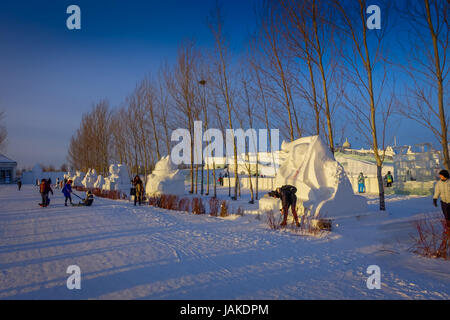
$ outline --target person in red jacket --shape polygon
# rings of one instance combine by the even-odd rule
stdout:
[[[49,202],[49,198],[48,196],[49,192],[51,192],[53,196],[53,192],[49,183],[46,179],[42,179],[40,186],[40,191],[42,199],[42,203],[40,204],[43,208],[44,207],[48,206]]]

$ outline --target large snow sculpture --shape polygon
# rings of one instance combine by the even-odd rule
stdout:
[[[354,213],[367,211],[368,207],[365,198],[354,194],[351,184],[342,166],[336,161],[326,145],[322,141],[319,136],[312,136],[298,139],[290,143],[282,143],[282,150],[286,155],[285,159],[277,172],[274,183],[274,187],[280,187],[287,184],[297,186],[298,207],[309,216],[319,219],[350,215]],[[271,210],[278,211],[281,206],[280,199],[265,197],[259,201],[259,208],[263,211]]]
[[[110,175],[106,178],[103,187],[104,190],[116,190],[120,191],[124,193],[128,193],[131,186],[130,179],[126,165],[116,164],[112,164],[109,168]]]
[[[146,194],[149,196],[153,196],[162,194],[183,195],[184,193],[184,177],[180,171],[176,169],[171,160],[170,156],[166,156],[156,163],[155,168],[152,173],[153,174],[148,175],[146,187]]]
[[[93,188],[95,183],[97,180],[97,174],[95,169],[89,169],[86,175],[82,181],[83,186],[87,188]]]
[[[72,185],[75,186],[83,186],[83,184],[82,182],[84,178],[84,173],[80,171],[76,171],[76,175],[70,178],[73,182]]]

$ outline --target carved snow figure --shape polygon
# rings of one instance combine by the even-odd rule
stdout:
[[[297,193],[299,212],[305,212],[305,214],[316,219],[329,218],[341,216],[349,216],[355,213],[367,211],[368,207],[365,198],[354,194],[351,184],[342,166],[336,160],[328,148],[322,141],[319,136],[303,137],[290,143],[282,143],[282,152],[286,153],[285,159],[281,164],[274,181],[274,188],[280,187],[284,185],[294,185],[297,189]],[[281,207],[280,200],[268,197],[264,197],[259,202],[259,207],[261,211],[278,211]]]
[[[94,188],[101,189],[103,189],[104,183],[105,185],[105,180],[103,176],[102,175],[98,175],[96,182],[94,184]]]
[[[71,177],[70,179],[73,181],[72,186],[83,186],[82,180],[83,181],[85,175],[84,173],[80,171],[76,171],[76,172],[75,176]]]
[[[93,188],[95,183],[97,180],[97,174],[95,169],[89,169],[86,175],[82,181],[83,186],[87,188]]]
[[[170,156],[166,156],[156,163],[155,168],[152,173],[148,175],[146,187],[146,194],[149,196],[153,196],[162,194],[183,195],[184,193],[184,177],[180,171],[176,169],[175,165],[171,162]]]
[[[110,175],[105,179],[103,187],[104,190],[117,190],[128,194],[131,186],[130,179],[126,165],[116,164],[112,164],[109,168]]]

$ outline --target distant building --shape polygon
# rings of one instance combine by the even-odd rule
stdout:
[[[14,161],[1,154],[0,155],[0,184],[7,184],[14,183],[16,180],[16,176],[17,162]]]
[[[346,149],[350,149],[351,148],[351,144],[349,143],[347,137],[346,140],[343,144],[343,148]]]
[[[56,182],[56,179],[63,180],[64,178],[64,172],[44,172],[42,168],[39,164],[36,164],[31,171],[26,171],[22,172],[22,183],[25,184],[35,184],[39,182],[42,178],[48,179],[48,178],[52,179],[52,182]]]
[[[409,181],[418,181],[422,182],[429,181],[436,181],[441,165],[440,152],[433,149],[430,143],[421,143],[413,146],[404,146],[396,147],[396,154],[394,158],[394,171],[398,181],[408,182]]]

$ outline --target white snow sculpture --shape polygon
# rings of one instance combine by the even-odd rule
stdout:
[[[95,169],[89,169],[86,175],[82,181],[83,186],[87,188],[93,188],[94,186],[94,184],[97,180],[97,174]]]
[[[180,171],[176,169],[175,164],[174,166],[169,156],[166,156],[156,163],[155,168],[151,174],[147,176],[146,193],[149,196],[153,196],[163,194],[179,195],[183,195],[185,190],[184,181],[184,177]]]
[[[93,186],[95,188],[99,189],[103,189],[104,183],[105,185],[105,180],[103,176],[102,175],[98,175],[97,179]]]
[[[319,136],[311,136],[298,139],[290,143],[282,143],[282,151],[286,153],[286,157],[277,172],[274,183],[274,187],[280,187],[287,184],[296,186],[297,190],[297,206],[308,215],[317,219],[328,218],[351,215],[354,213],[367,211],[368,207],[365,198],[354,194],[351,184],[342,166],[336,161],[328,148],[322,141]],[[281,207],[281,203],[279,199],[264,197],[259,202],[259,207],[261,211],[273,210],[278,211]]]
[[[110,175],[106,178],[103,187],[104,190],[118,190],[124,193],[128,193],[131,186],[130,179],[126,165],[116,164],[112,164],[109,168]]]
[[[75,176],[75,173],[73,171],[69,171],[65,174],[64,175],[64,179],[70,180],[71,179]]]
[[[83,186],[82,180],[83,181],[85,175],[84,173],[80,171],[76,171],[76,175],[70,178],[73,182],[72,185],[75,186]]]

